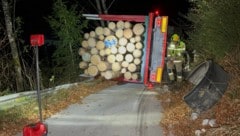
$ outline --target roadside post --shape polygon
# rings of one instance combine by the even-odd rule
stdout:
[[[39,115],[39,122],[27,125],[23,128],[23,136],[47,136],[47,125],[43,123],[42,110],[41,96],[40,89],[40,84],[39,67],[39,46],[45,45],[44,44],[44,35],[42,34],[34,34],[30,36],[30,41],[32,48],[33,46],[35,50],[36,60],[36,69],[37,87],[37,97],[38,101]]]

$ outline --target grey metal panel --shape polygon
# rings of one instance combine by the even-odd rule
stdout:
[[[158,24],[156,22],[153,30],[153,37],[151,53],[151,54],[150,71],[155,72],[156,72],[158,67],[160,66],[162,62],[162,57],[161,59],[162,55],[163,45],[163,40],[164,36],[162,32],[160,31],[160,27],[156,25]],[[156,17],[155,19],[155,23],[157,19],[158,19],[162,17]]]

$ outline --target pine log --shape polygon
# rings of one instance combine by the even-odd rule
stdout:
[[[142,51],[138,49],[135,49],[133,52],[133,54],[134,58],[138,58],[141,57],[142,53]]]
[[[124,78],[128,80],[130,80],[132,76],[131,77],[131,72],[128,71],[124,73]]]
[[[101,60],[100,56],[98,55],[92,55],[91,58],[91,63],[95,65],[97,65]]]
[[[125,54],[127,52],[126,47],[122,46],[121,45],[118,49],[118,53],[123,54]]]
[[[107,55],[105,53],[105,50],[103,49],[99,51],[99,55],[103,57],[103,56]]]
[[[121,71],[122,75],[123,74],[127,72],[127,69],[126,68],[122,68]]]
[[[125,37],[121,37],[120,39],[119,37],[119,45],[121,46],[125,46],[128,42],[128,41]]]
[[[89,35],[90,33],[90,37],[95,38],[96,36],[96,35],[95,31],[90,31]]]
[[[124,57],[123,56],[122,54],[116,54],[116,57],[115,55],[116,59],[117,62],[122,62]]]
[[[124,24],[124,28],[127,29],[132,27],[132,25],[129,21],[125,21]]]
[[[101,50],[105,48],[104,42],[100,40],[98,42],[97,40],[96,47],[98,50]]]
[[[82,60],[86,62],[90,62],[91,55],[89,54],[91,53],[85,52],[82,56]]]
[[[130,38],[130,42],[134,44],[136,41],[135,42],[135,37],[131,37],[133,38]]]
[[[116,37],[119,38],[123,37],[123,29],[117,29],[115,32]]]
[[[120,62],[119,64],[119,62],[116,62],[112,63],[112,71],[116,71],[114,72],[119,71],[121,70]]]
[[[119,77],[120,73],[118,71],[116,72],[108,70],[109,71],[104,72],[104,76],[106,80],[107,78],[107,80]]]
[[[88,40],[88,43],[89,47],[95,47],[96,45],[96,39],[92,37],[91,36]]]
[[[125,61],[129,62],[129,63],[133,61],[133,57],[132,54],[129,53],[125,55]]]
[[[111,54],[116,54],[118,52],[118,48],[116,46],[112,46],[111,49]]]
[[[91,61],[88,65],[88,67],[94,65],[93,63],[92,65]]]
[[[103,41],[105,38],[106,37],[102,34],[103,35],[100,35],[99,34],[98,39]]]
[[[137,80],[139,77],[139,73],[132,73],[131,77],[133,81],[134,80]]]
[[[129,62],[125,61],[124,60],[121,64],[121,65],[123,68],[127,68],[129,64]]]
[[[135,45],[134,44],[129,42],[128,44],[127,42],[126,48],[128,52],[133,52],[135,49]]]
[[[139,58],[135,58],[133,62],[135,62],[133,63],[137,65],[137,66],[141,64],[141,59]]]
[[[93,55],[98,54],[98,49],[94,47],[92,49],[91,47],[90,53]]]
[[[129,64],[127,69],[131,72],[136,72],[137,68],[137,66],[133,63],[131,63]]]
[[[107,56],[107,61],[110,63],[114,63],[115,61],[115,55],[111,54]]]
[[[95,32],[97,36],[103,35],[103,27],[99,26],[97,28],[96,26]]]
[[[89,75],[88,70],[89,69],[85,69],[84,72],[85,75]]]
[[[83,48],[80,47],[78,52],[81,57],[86,51],[86,50],[87,49]]]
[[[103,35],[107,36],[111,35],[111,30],[109,28],[105,27],[103,29]]]
[[[79,68],[82,69],[86,69],[88,67],[88,63],[84,61],[81,61],[79,64]]]
[[[136,23],[133,27],[133,33],[136,35],[142,35],[143,34],[145,30],[143,24],[141,23]]]
[[[135,38],[134,36],[135,42],[141,42],[142,39],[140,35],[136,35]]]
[[[123,32],[123,36],[127,39],[129,39],[133,37],[133,33],[132,29],[128,28],[126,29],[124,29]]]
[[[84,33],[84,39],[86,40],[90,37],[89,33]]]
[[[116,26],[115,22],[109,22],[108,24],[108,28],[113,31],[115,31],[116,27]]]
[[[124,22],[120,20],[121,21],[118,21],[116,25],[118,29],[124,29]]]
[[[101,72],[105,71],[109,69],[110,69],[110,64],[109,63],[104,61],[100,61],[97,65],[98,70]]]
[[[137,42],[135,45],[136,49],[142,49],[143,48],[143,44],[141,42]]]
[[[111,49],[109,48],[105,48],[105,55],[110,55],[111,53]]]
[[[94,76],[94,77],[98,75],[99,71],[97,67],[98,66],[92,65],[88,67],[87,71],[90,76]]]
[[[83,48],[84,47],[86,50],[88,47],[88,41],[87,40],[83,40],[81,44]]]

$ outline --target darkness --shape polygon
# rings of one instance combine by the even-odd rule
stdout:
[[[169,16],[170,20],[178,16],[178,12],[182,12],[183,14],[187,13],[188,7],[187,0],[142,0],[144,1],[136,0],[106,0],[106,5],[108,9],[108,13],[111,14],[122,14],[131,15],[129,14],[138,15],[148,15],[148,13],[152,11],[158,10],[160,11],[160,15],[164,15]],[[52,7],[53,0],[17,0],[16,7],[16,15],[22,17],[23,19],[24,24],[23,28],[24,34],[24,39],[29,37],[30,34],[37,33],[42,33],[46,35],[48,38],[49,33],[51,33],[49,26],[44,17],[51,15]],[[84,12],[87,13],[94,14],[98,14],[96,8],[95,4],[95,0],[78,0],[78,2],[80,6],[80,8],[84,8]],[[111,2],[114,1],[113,3]]]
[[[118,13],[129,14],[137,14],[146,15],[150,12],[152,11],[159,10],[160,11],[160,15],[171,16],[176,16],[178,11],[185,12],[186,12],[188,6],[186,0],[146,0],[139,2],[139,0],[131,0],[131,4],[129,0],[116,0],[112,7],[111,6],[110,10],[112,13],[120,14]]]
[[[52,5],[51,0],[19,0],[16,4],[16,15],[22,17],[24,23],[23,26],[24,35],[24,39],[28,39],[30,35],[30,34],[41,33],[45,34],[46,36],[50,31],[50,29],[48,24],[44,18],[45,17],[47,17],[51,12],[51,7]]]

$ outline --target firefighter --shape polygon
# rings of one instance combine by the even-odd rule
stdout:
[[[180,36],[177,34],[173,34],[171,38],[171,40],[168,46],[167,51],[167,69],[169,78],[171,82],[175,81],[175,77],[177,81],[180,82],[183,80],[183,64],[185,59],[184,58],[184,54],[186,50],[186,47],[184,42],[180,40]]]

